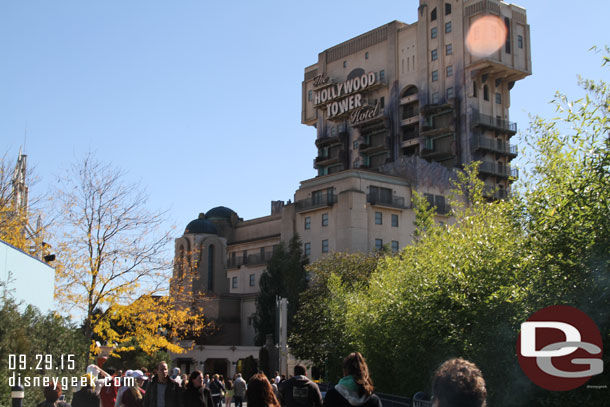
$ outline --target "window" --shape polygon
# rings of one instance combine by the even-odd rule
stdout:
[[[379,75],[380,81],[384,81],[385,77],[385,71],[383,70],[382,69],[379,73]]]
[[[451,33],[452,31],[452,22],[450,21],[445,24],[445,33]]]
[[[358,141],[354,141],[353,144],[353,148],[354,150],[358,149]]]
[[[437,18],[437,10],[438,9],[434,8],[431,13],[431,21],[435,21]]]
[[[473,97],[477,97],[477,85],[476,81],[473,81]]]
[[[208,291],[213,291],[214,289],[214,245],[210,245],[208,248]]]
[[[312,90],[309,90],[308,93],[308,101],[311,101],[312,99],[312,94],[313,94]]]
[[[438,59],[438,53],[437,49],[435,49],[431,51],[431,60],[434,61]]]
[[[238,287],[238,281],[237,277],[232,277],[232,288],[235,289]]]
[[[383,246],[383,240],[381,239],[375,239],[375,247],[377,251],[382,250]]]
[[[324,213],[323,215],[322,213],[322,225],[323,227],[328,226],[329,216],[328,218],[328,213]]]
[[[250,274],[249,277],[249,285],[250,287],[254,287],[255,285],[255,274]]]
[[[328,240],[326,239],[324,240],[322,240],[322,253],[328,253],[329,249]]]
[[[517,39],[518,41],[518,48],[522,49],[523,47],[523,37],[522,35],[518,35]]]
[[[439,101],[439,94],[438,92],[434,92],[432,95],[432,102],[433,104],[437,104]]]
[[[501,104],[502,102],[502,100],[501,93],[497,92],[495,94],[495,100],[496,104]]]
[[[392,214],[391,217],[391,226],[394,227],[398,227],[398,215],[396,214]]]
[[[431,74],[431,78],[432,82],[434,82],[438,80],[438,72],[437,70],[433,70]]]
[[[484,85],[483,90],[484,96],[483,94],[484,100],[489,101],[489,90],[487,85]]]
[[[510,30],[511,26],[510,19],[506,16],[504,20],[507,32],[506,36],[505,47],[505,52],[509,54],[511,53],[511,34]]]
[[[380,225],[382,225],[382,213],[380,212],[375,212],[375,224]]]
[[[347,66],[347,61],[343,61],[343,68],[346,68]]]
[[[447,94],[447,99],[450,99],[454,97],[454,89],[453,87],[449,87],[446,92]]]
[[[452,11],[452,8],[450,3],[445,3],[445,15],[450,15]]]
[[[308,215],[304,220],[304,228],[305,230],[309,230],[311,227],[311,219]]]
[[[438,33],[438,29],[437,27],[433,27],[431,30],[431,39],[433,39],[437,38]]]
[[[447,44],[446,47],[446,55],[452,55],[452,44]]]
[[[312,191],[312,204],[314,205],[318,205],[323,203],[323,190]]]
[[[367,52],[365,52],[365,59],[368,60],[369,58],[369,53]]]
[[[447,66],[446,71],[446,76],[449,77],[453,76],[453,69],[452,65],[448,65],[450,66]]]
[[[305,256],[309,256],[311,253],[311,244],[310,242],[306,242],[305,244],[304,242],[304,252]]]
[[[385,106],[385,99],[386,98],[382,97],[380,99],[380,108],[384,108]]]
[[[397,253],[399,249],[399,242],[397,241],[392,241],[391,244],[392,253]]]

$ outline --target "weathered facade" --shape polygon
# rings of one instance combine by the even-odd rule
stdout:
[[[516,124],[509,122],[510,90],[516,81],[531,73],[529,29],[524,8],[493,0],[420,0],[417,23],[410,24],[394,21],[321,52],[316,63],[306,68],[302,89],[302,123],[315,127],[318,153],[313,162],[317,177],[303,181],[290,202],[274,201],[269,216],[244,221],[232,210],[222,207],[212,209],[188,225],[183,236],[176,240],[176,266],[172,285],[206,294],[205,316],[216,321],[220,330],[216,335],[202,338],[194,349],[178,360],[186,370],[197,367],[233,374],[246,353],[258,358],[254,342],[253,318],[259,279],[276,245],[298,233],[311,262],[331,252],[370,252],[385,246],[395,252],[412,241],[414,217],[411,201],[414,191],[424,195],[437,208],[438,222],[449,222],[447,197],[457,170],[475,160],[482,162],[479,171],[491,197],[503,198],[517,174],[510,162],[518,153],[509,140],[516,132]],[[187,264],[195,270],[194,277],[187,277],[179,264]]]

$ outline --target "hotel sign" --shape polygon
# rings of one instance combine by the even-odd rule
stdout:
[[[379,114],[379,108],[375,106],[363,106],[363,96],[361,92],[377,84],[376,74],[373,71],[368,73],[339,83],[330,82],[328,77],[324,75],[319,75],[314,78],[314,86],[320,88],[313,91],[313,101],[314,107],[326,110],[328,119],[338,119],[345,116],[350,115],[352,124],[371,119],[371,114]]]

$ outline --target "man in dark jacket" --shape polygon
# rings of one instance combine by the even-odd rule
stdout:
[[[182,407],[182,398],[180,386],[168,377],[168,366],[166,362],[159,362],[157,369],[157,374],[148,386],[145,394],[143,403],[144,407]]]
[[[283,407],[322,407],[322,399],[320,391],[317,384],[308,379],[305,375],[306,371],[305,367],[301,365],[296,365],[294,369],[294,377],[281,383],[279,387],[279,391],[280,401]]]

